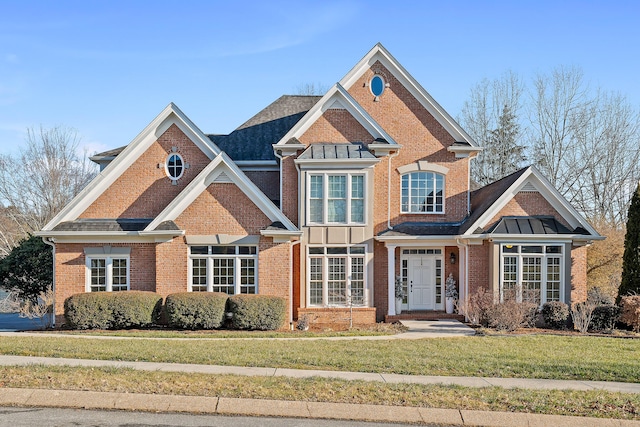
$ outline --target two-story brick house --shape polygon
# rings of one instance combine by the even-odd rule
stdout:
[[[586,295],[586,244],[601,237],[534,167],[526,168],[481,189],[470,191],[469,163],[481,149],[463,130],[379,43],[323,96],[283,96],[228,135],[205,135],[172,103],[128,145],[93,157],[101,166],[101,174],[38,234],[55,247],[56,315],[62,314],[64,298],[79,292],[135,290],[150,290],[165,295],[180,291],[210,291],[277,295],[290,299],[289,318],[313,312],[321,323],[336,321],[342,311],[352,310],[355,322],[370,323],[395,315],[394,294],[396,279],[408,291],[402,308],[414,312],[444,310],[444,279],[451,273],[458,282],[462,300],[480,288],[491,289],[499,300],[510,293],[538,302],[583,300]]]

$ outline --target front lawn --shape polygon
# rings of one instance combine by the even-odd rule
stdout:
[[[517,412],[627,419],[640,419],[640,395],[599,391],[536,390],[506,389],[497,387],[469,388],[454,386],[408,384],[397,384],[317,378],[300,379],[277,377],[242,377],[230,375],[215,375],[160,372],[145,372],[126,369],[100,368],[78,368],[35,365],[26,367],[0,367],[0,387],[78,390],[179,395],[248,398],[404,406]]]
[[[640,340],[615,338],[548,336],[495,336],[489,337],[442,338],[417,340],[222,340],[110,339],[35,337],[3,337],[0,341],[0,354],[115,360],[246,366],[334,370],[424,375],[474,376],[567,379],[640,382]]]

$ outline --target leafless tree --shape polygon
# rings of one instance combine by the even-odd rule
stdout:
[[[295,91],[297,95],[324,95],[328,91],[328,87],[321,83],[303,83],[305,84],[300,84],[296,87]]]
[[[0,202],[3,206],[3,217],[0,223],[0,256],[6,255],[20,238],[29,233],[40,229],[72,199],[89,181],[96,174],[96,167],[89,162],[87,156],[78,156],[79,138],[75,130],[61,127],[46,129],[41,127],[37,129],[31,128],[27,130],[26,144],[17,155],[0,155]]]
[[[521,103],[524,86],[519,76],[513,72],[508,71],[499,78],[494,80],[484,79],[470,90],[470,99],[464,103],[461,115],[459,119],[465,129],[484,150],[478,156],[472,164],[471,176],[474,181],[481,185],[485,185],[495,181],[515,171],[522,166],[525,156],[525,147],[521,144],[522,136],[522,129],[519,122],[520,118]]]

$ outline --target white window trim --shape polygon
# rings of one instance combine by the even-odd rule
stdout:
[[[400,212],[403,215],[444,215],[446,212],[446,190],[447,184],[446,179],[446,175],[437,171],[433,170],[411,170],[411,171],[400,174],[400,190],[399,194]],[[437,175],[442,176],[443,187],[442,190],[442,210],[440,211],[426,212],[428,211],[420,212],[411,212],[411,185],[409,187],[409,192],[408,196],[409,198],[408,205],[409,211],[403,211],[402,194],[402,181],[405,176],[409,176],[414,173],[421,173],[419,172],[430,173],[434,174],[434,180]],[[411,177],[410,179],[410,184],[411,184]]]
[[[565,255],[565,245],[561,243],[549,243],[551,242],[539,243],[506,242],[500,244],[499,251],[499,298],[502,303],[504,300],[504,290],[503,286],[504,278],[504,257],[517,257],[517,277],[516,281],[517,293],[517,302],[522,302],[523,271],[522,269],[523,265],[522,258],[529,257],[541,258],[540,307],[547,302],[547,278],[548,258],[560,258],[560,269],[559,276],[560,280],[559,287],[559,301],[566,303],[565,298]],[[508,245],[519,246],[520,248],[524,246],[542,246],[542,253],[522,253],[521,249],[516,253],[503,253],[503,247]],[[546,246],[556,246],[561,248],[561,253],[546,253]]]
[[[183,175],[185,171],[186,167],[184,159],[179,153],[175,152],[170,152],[167,157],[165,163],[165,172],[167,176],[170,180],[175,181],[179,180]],[[180,173],[177,177],[173,177],[169,172],[169,161],[172,156],[176,156],[180,159],[181,163],[181,169]]]
[[[193,259],[206,259],[206,280],[207,292],[213,292],[213,259],[234,259],[234,295],[241,294],[241,259],[254,259],[254,266],[255,294],[259,294],[259,264],[258,259],[259,253],[259,249],[257,245],[190,245],[188,248],[188,279],[187,288],[188,292],[193,292]],[[235,246],[236,250],[236,254],[212,254],[211,246]],[[191,254],[191,246],[207,246],[209,254]],[[256,248],[256,254],[239,254],[239,246],[250,246]]]
[[[328,258],[346,258],[347,260],[345,267],[346,271],[346,280],[347,302],[351,295],[352,267],[351,258],[363,258],[363,300],[361,304],[353,304],[353,307],[370,307],[370,301],[368,283],[368,262],[369,258],[367,245],[308,245],[306,251],[306,295],[307,307],[312,308],[329,307],[348,308],[350,304],[329,304],[328,285],[329,277]],[[322,269],[322,304],[311,304],[311,299],[310,295],[311,291],[311,267],[310,258],[323,258]],[[347,248],[347,254],[326,254],[326,248],[332,248],[343,247]],[[309,248],[325,248],[325,254],[309,254]],[[349,249],[355,247],[364,248],[364,253],[360,254],[353,254],[349,253]]]
[[[325,225],[332,226],[336,225],[343,226],[363,226],[367,225],[368,195],[367,173],[363,172],[331,171],[314,171],[312,172],[306,172],[306,194],[305,196],[306,222],[308,226],[314,226]],[[347,191],[346,198],[346,212],[347,218],[346,222],[328,222],[328,189],[328,176],[346,176],[347,180],[346,187]],[[311,201],[311,176],[323,176],[323,222],[312,222],[310,209]],[[351,221],[352,181],[353,176],[363,176],[363,222],[355,222]]]
[[[130,261],[130,256],[127,254],[119,254],[104,255],[96,254],[86,255],[85,266],[85,292],[92,292],[91,285],[91,260],[96,259],[105,259],[106,277],[105,283],[106,287],[106,292],[113,292],[113,259],[126,259],[127,263],[126,268],[127,291],[131,290],[130,273],[131,268]],[[103,291],[94,291],[98,293]]]

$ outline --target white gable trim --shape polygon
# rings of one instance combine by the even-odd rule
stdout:
[[[581,236],[593,239],[599,239],[603,238],[599,234],[582,216],[551,184],[535,167],[531,166],[496,200],[496,201],[490,208],[485,211],[483,215],[474,222],[463,235],[465,237],[472,237],[474,231],[478,228],[484,228],[492,218],[498,214],[516,194],[523,190],[528,192],[533,187],[554,207],[564,220],[573,228],[583,227],[591,236]]]
[[[226,153],[220,152],[205,169],[198,174],[147,227],[145,231],[152,231],[162,222],[175,220],[184,210],[194,202],[199,195],[207,189],[210,184],[217,182],[218,178],[224,176],[224,182],[234,183],[272,222],[280,221],[288,231],[299,232],[295,226],[239,168]]]
[[[319,119],[326,110],[333,109],[343,109],[348,111],[373,137],[385,139],[391,145],[398,145],[393,139],[357,102],[340,84],[336,84],[298,121],[295,126],[288,131],[274,147],[285,145],[292,138],[299,138]]]
[[[175,104],[170,103],[141,133],[137,135],[115,159],[101,172],[57,215],[44,227],[43,231],[51,230],[61,222],[75,220],[83,212],[105,191],[173,124],[174,124],[211,159],[212,159],[222,151],[203,133],[193,123]]]
[[[477,143],[460,126],[435,100],[408,72],[379,42],[340,80],[339,84],[347,90],[374,64],[378,61],[393,75],[454,138],[458,142],[465,142],[470,143],[472,151],[476,151],[479,147]]]

